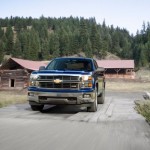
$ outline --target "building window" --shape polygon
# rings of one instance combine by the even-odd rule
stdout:
[[[15,87],[15,79],[10,79],[10,87]]]

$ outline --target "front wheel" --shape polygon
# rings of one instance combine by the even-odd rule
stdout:
[[[32,110],[35,111],[42,111],[44,106],[45,105],[30,105]]]
[[[94,91],[96,91],[95,94],[95,99],[93,103],[92,103],[90,107],[87,107],[87,111],[90,112],[96,112],[97,110],[97,90]]]
[[[104,104],[105,98],[105,90],[103,90],[101,94],[99,94],[101,95],[97,97],[98,104]]]

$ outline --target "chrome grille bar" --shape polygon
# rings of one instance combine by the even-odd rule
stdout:
[[[58,75],[54,76],[48,76],[40,75],[38,79],[39,85],[40,88],[44,88],[55,89],[79,89],[80,79],[80,77],[78,76],[63,76],[65,75],[61,76]],[[55,83],[54,80],[60,80],[63,82],[59,83]]]

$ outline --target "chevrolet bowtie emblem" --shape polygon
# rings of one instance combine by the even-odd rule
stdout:
[[[55,79],[54,82],[54,83],[58,84],[62,82],[63,81],[59,79]]]

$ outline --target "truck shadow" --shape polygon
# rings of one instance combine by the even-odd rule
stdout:
[[[54,106],[49,105],[45,105],[43,111],[42,109],[41,113],[51,114],[55,113],[56,114],[75,114],[79,112],[86,112],[86,108],[81,107],[81,108],[77,106],[73,105],[74,106],[70,105],[65,106],[67,105],[58,105],[56,106],[52,105]]]

